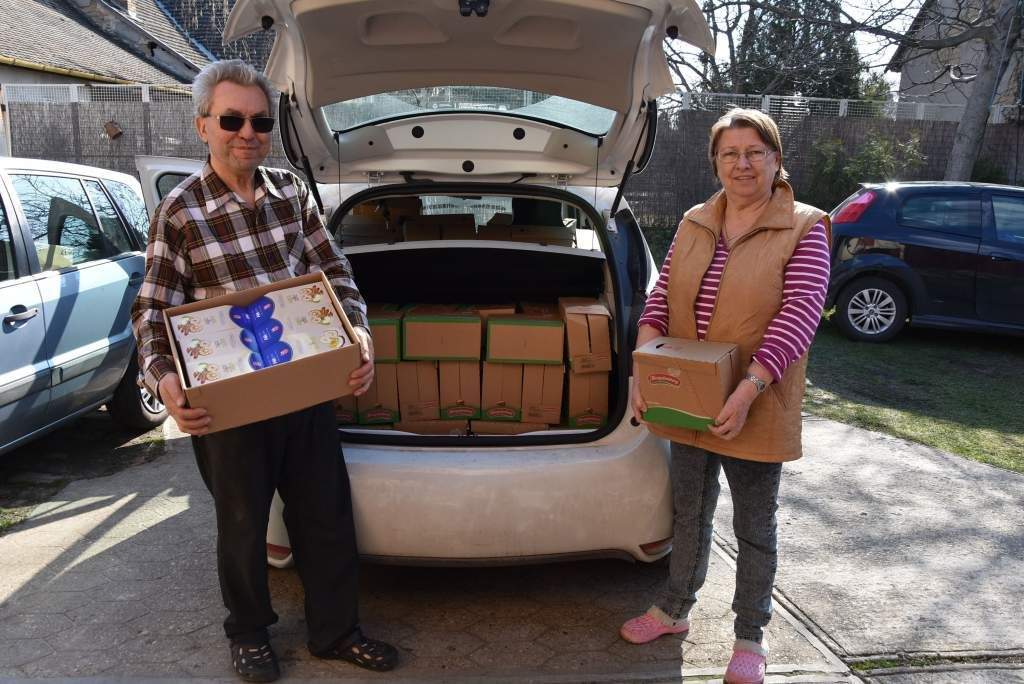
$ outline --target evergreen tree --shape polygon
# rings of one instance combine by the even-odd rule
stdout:
[[[818,23],[787,18],[772,12],[758,9],[751,12],[744,25],[737,51],[737,59],[731,67],[734,82],[740,85],[738,92],[788,95],[797,94],[808,96],[836,98],[858,97],[862,68],[853,33],[838,34]],[[835,0],[790,0],[793,10],[808,18],[840,18],[839,8]]]

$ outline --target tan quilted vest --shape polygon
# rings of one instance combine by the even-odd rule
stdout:
[[[830,223],[824,211],[794,201],[791,186],[781,181],[775,188],[771,201],[752,228],[734,241],[724,268],[717,300],[708,330],[707,341],[737,343],[743,363],[750,362],[772,320],[781,308],[785,267],[799,242],[817,222],[824,220],[830,240]],[[801,456],[801,411],[807,359],[805,355],[788,366],[781,380],[772,384],[752,403],[745,426],[735,439],[727,441],[705,432],[650,425],[651,431],[676,442],[688,444],[716,453],[754,461],[779,462],[794,460]],[[684,215],[674,240],[674,254],[668,285],[669,337],[697,339],[694,306],[703,277],[711,263],[722,228],[726,199],[721,190],[705,203],[694,207]]]

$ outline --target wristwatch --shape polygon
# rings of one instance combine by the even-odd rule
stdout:
[[[749,381],[755,385],[758,394],[762,393],[765,389],[766,385],[765,381],[760,378],[756,375],[752,373],[748,373],[743,379]]]

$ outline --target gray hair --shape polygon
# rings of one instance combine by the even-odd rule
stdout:
[[[227,81],[242,86],[251,86],[255,85],[261,88],[267,98],[268,106],[272,111],[275,98],[272,85],[266,77],[252,66],[239,59],[213,61],[203,68],[195,77],[192,86],[192,93],[195,115],[200,117],[209,116],[213,90],[219,83]]]

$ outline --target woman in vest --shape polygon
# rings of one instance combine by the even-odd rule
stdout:
[[[801,409],[808,349],[820,318],[829,276],[830,221],[824,211],[794,201],[792,187],[786,182],[780,133],[773,119],[758,110],[733,109],[710,128],[709,159],[723,189],[685,214],[639,324],[637,346],[659,336],[735,343],[747,368],[710,429],[702,432],[648,424],[649,430],[672,441],[671,477],[675,510],[673,546],[667,583],[653,607],[622,625],[621,636],[632,643],[645,643],[665,634],[686,634],[690,626],[688,616],[707,574],[720,471],[724,469],[732,494],[738,551],[734,601],[736,641],[726,675],[726,682],[762,682],[768,650],[763,632],[771,617],[771,594],[776,568],[776,509],[782,463],[801,457]],[[636,385],[632,395],[634,411],[639,420],[647,406]]]

